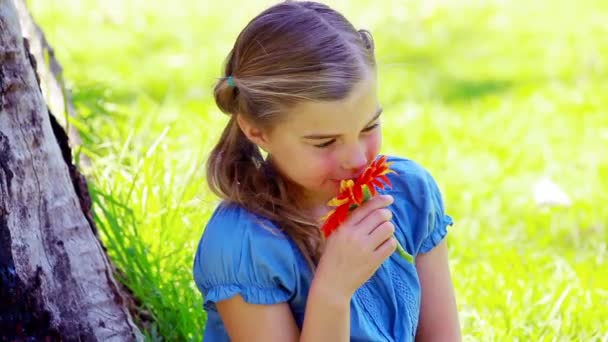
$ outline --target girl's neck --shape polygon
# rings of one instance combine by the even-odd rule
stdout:
[[[326,203],[332,198],[318,194],[312,193],[303,188],[280,173],[280,172],[274,165],[272,161],[272,157],[269,155],[266,161],[268,167],[267,172],[269,172],[273,175],[280,176],[285,183],[288,192],[298,208],[303,210],[314,218],[320,218],[327,214],[331,209]]]
[[[298,206],[314,217],[314,218],[318,219],[326,215],[332,208],[327,205],[327,203],[330,199],[326,198],[326,196],[321,196],[312,194],[308,194],[304,191],[298,199]]]

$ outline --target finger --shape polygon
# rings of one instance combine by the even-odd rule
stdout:
[[[371,211],[385,207],[393,203],[393,197],[389,195],[378,195],[366,202],[361,206],[355,209],[349,216],[346,222],[349,224],[357,224],[367,216]]]
[[[384,261],[394,253],[397,247],[397,240],[393,237],[391,236],[386,240],[374,251],[373,256],[376,260],[378,263],[382,263]]]
[[[369,237],[370,245],[372,246],[372,250],[377,250],[385,241],[393,236],[395,229],[394,225],[391,221],[387,221],[382,223],[378,226],[370,233]]]
[[[392,218],[392,211],[386,208],[381,208],[373,211],[367,215],[364,219],[360,221],[357,225],[361,231],[361,234],[368,235],[375,229],[384,223],[390,221]]]

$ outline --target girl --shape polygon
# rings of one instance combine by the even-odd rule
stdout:
[[[194,260],[194,279],[204,298],[204,307],[208,315],[204,336],[205,341],[446,341],[460,340],[460,332],[453,288],[450,277],[445,239],[451,218],[445,214],[440,192],[430,174],[412,160],[389,157],[395,174],[388,175],[394,187],[383,191],[352,212],[339,229],[326,240],[319,231],[319,221],[330,209],[326,203],[339,192],[340,180],[357,177],[377,156],[381,146],[381,109],[377,94],[377,75],[372,37],[368,31],[355,29],[343,16],[325,5],[313,2],[286,1],[267,9],[251,21],[239,35],[226,61],[225,74],[214,88],[217,106],[231,117],[208,161],[208,182],[211,189],[223,199],[205,228]],[[407,262],[395,253],[396,238],[415,259],[415,265]]]

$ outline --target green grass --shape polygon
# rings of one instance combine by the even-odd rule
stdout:
[[[608,152],[608,3],[600,0],[560,1],[436,1],[436,8],[426,2],[384,1],[373,3],[362,1],[330,1],[359,27],[370,28],[375,35],[380,75],[380,97],[385,110],[385,152],[407,156],[427,166],[443,189],[448,212],[456,219],[449,238],[451,264],[465,340],[512,341],[607,341],[608,295]],[[270,1],[183,1],[178,4],[158,1],[30,0],[30,7],[50,39],[65,70],[80,117],[74,121],[83,136],[81,151],[92,159],[95,167],[89,171],[97,221],[113,261],[126,272],[124,281],[131,286],[157,321],[147,334],[154,340],[200,340],[205,319],[199,296],[191,279],[192,256],[206,220],[217,201],[209,192],[204,181],[204,160],[226,119],[214,105],[211,90],[225,56],[243,25]],[[533,201],[533,184],[545,175],[555,181],[572,197],[572,207],[541,209]]]

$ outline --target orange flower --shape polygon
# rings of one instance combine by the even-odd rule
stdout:
[[[359,206],[372,197],[377,193],[377,188],[383,189],[387,186],[390,188],[391,184],[386,174],[395,172],[389,169],[391,164],[386,162],[387,156],[381,156],[369,165],[362,175],[353,180],[341,180],[339,195],[327,203],[336,208],[326,215],[323,219],[324,223],[321,229],[327,238],[341,225],[348,215],[350,211]]]
[[[395,173],[390,167],[391,163],[386,162],[387,156],[382,156],[373,161],[360,176],[353,180],[341,180],[339,195],[328,202],[329,206],[337,207],[322,218],[324,222],[321,229],[326,239],[344,222],[351,211],[364,203],[377,194],[377,188],[384,189],[392,186],[386,174]],[[402,248],[398,241],[397,250],[402,257],[412,263],[414,262],[413,257]]]

